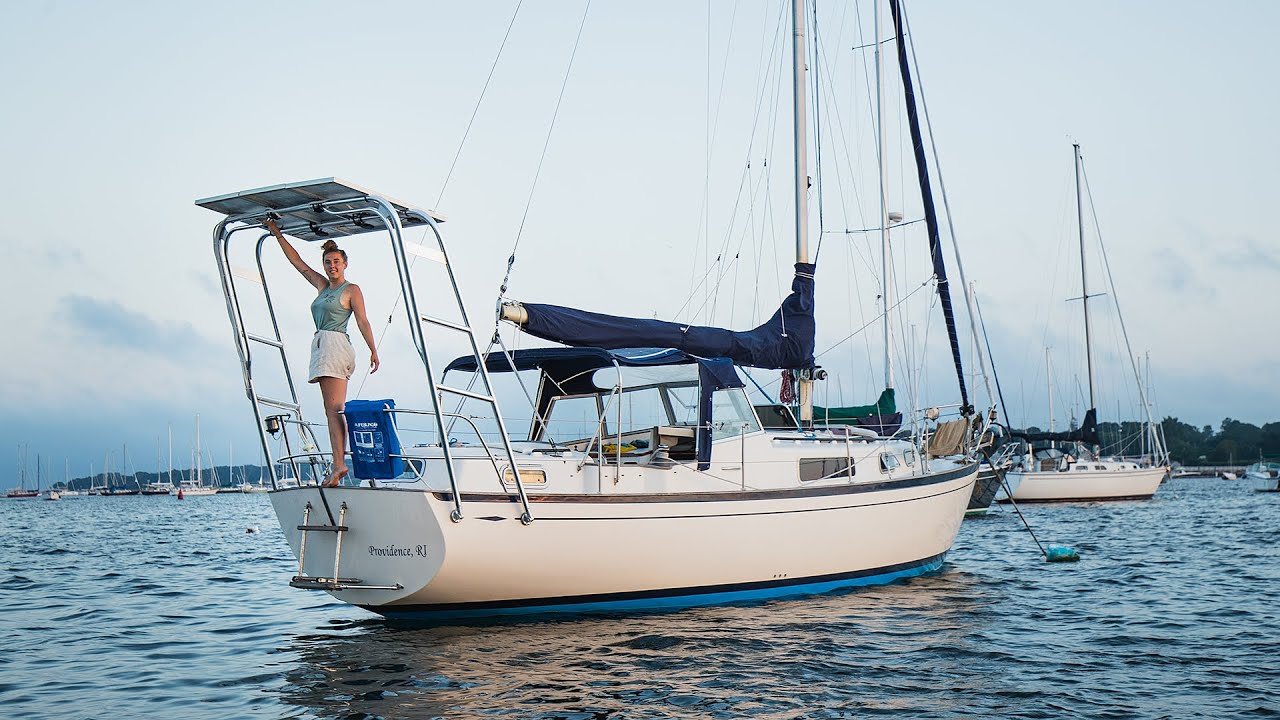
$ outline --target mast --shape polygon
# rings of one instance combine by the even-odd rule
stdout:
[[[1138,394],[1142,399],[1142,409],[1148,413],[1152,410],[1147,403],[1147,396],[1143,396],[1142,385],[1148,381],[1143,377],[1142,370],[1142,360],[1138,360]],[[1143,432],[1138,434],[1138,458],[1147,454],[1147,434],[1151,432],[1151,427],[1147,427]],[[1147,387],[1147,394],[1151,393],[1151,388]]]
[[[1146,397],[1142,397],[1142,404],[1147,410],[1147,419],[1151,418],[1151,351],[1147,350],[1147,374],[1142,375],[1147,381],[1147,388]],[[1156,423],[1148,423],[1148,432],[1151,433],[1151,454],[1153,462],[1157,460],[1156,451],[1159,444],[1156,438]]]
[[[196,442],[195,458],[196,486],[203,487],[200,441],[200,416],[197,412],[196,416],[197,444]]]
[[[171,422],[167,423],[168,447],[168,482],[172,487],[173,467],[172,444],[172,433]]]
[[[793,113],[794,117],[795,209],[796,263],[809,263],[808,244],[807,196],[808,186],[807,161],[805,56],[806,0],[793,0]],[[800,422],[811,423],[813,418],[812,401],[812,368],[800,368],[798,399],[800,406]]]
[[[894,387],[892,325],[890,309],[892,305],[892,286],[890,274],[891,260],[891,250],[886,193],[887,182],[886,178],[887,168],[885,157],[886,138],[883,117],[884,91],[883,84],[883,64],[881,54],[881,13],[879,0],[873,2],[874,14],[874,58],[876,81],[876,104],[877,152],[880,224],[882,251],[882,297],[885,364],[885,385],[886,389]]]
[[[961,395],[961,414],[967,417],[972,415],[974,410],[969,400],[964,374],[958,334],[940,239],[939,227],[929,177],[927,161],[904,37],[904,28],[900,0],[889,0],[897,44],[897,54],[919,186],[928,234],[931,259],[936,283],[936,290],[945,320],[953,362]]]
[[[1049,433],[1055,432],[1054,419],[1054,408],[1052,378],[1052,370],[1050,348],[1046,347],[1045,353],[1046,355],[1046,377],[1048,392],[1049,418]],[[1056,446],[1051,441],[1051,447]]]
[[[1080,254],[1085,338],[1090,408],[1096,408],[1090,324],[1088,305],[1089,298],[1085,257],[1085,245],[1083,227],[1083,217],[1080,170],[1080,144],[1073,144],[1073,161],[1075,173]]]

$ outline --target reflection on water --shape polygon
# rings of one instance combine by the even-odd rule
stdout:
[[[296,567],[264,496],[217,496],[180,502],[170,498],[78,498],[55,503],[0,500],[0,633],[13,647],[0,655],[0,704],[6,715],[36,718],[172,717],[299,718],[839,718],[887,715],[910,717],[1277,717],[1280,708],[1280,496],[1251,493],[1241,485],[1208,479],[1172,481],[1151,502],[1027,507],[1043,542],[1077,546],[1084,559],[1071,565],[1044,563],[1013,512],[966,520],[946,566],[933,576],[812,598],[654,614],[431,628],[393,624],[320,594],[293,590],[286,583]]]
[[[416,629],[368,620],[334,626],[330,632],[292,639],[301,664],[289,676],[284,700],[318,713],[421,717],[487,714],[550,718],[800,716],[836,702],[847,707],[898,709],[922,713],[950,713],[955,707],[950,695],[927,692],[944,677],[949,688],[985,694],[999,689],[992,678],[965,668],[969,659],[987,652],[979,645],[985,626],[999,622],[999,614],[976,581],[960,572],[867,591],[750,606],[705,608],[673,613],[459,627]],[[892,697],[878,697],[886,683],[897,687]],[[927,671],[917,664],[929,657]],[[865,695],[855,706],[848,699]]]

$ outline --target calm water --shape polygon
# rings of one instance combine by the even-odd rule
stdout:
[[[0,654],[0,707],[9,718],[227,717],[804,718],[901,717],[1280,717],[1280,497],[1211,478],[1166,482],[1152,502],[1024,508],[1042,540],[1078,547],[1084,559],[1076,565],[1045,564],[1011,510],[966,521],[943,573],[894,585],[800,600],[652,615],[429,629],[390,625],[372,615],[286,585],[295,567],[265,496],[75,498],[57,502],[0,500],[0,637],[10,646]]]

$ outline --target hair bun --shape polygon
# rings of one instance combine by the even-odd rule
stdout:
[[[333,251],[339,251],[339,248],[337,244],[334,240],[331,239],[324,242],[321,249],[323,253],[327,253]]]

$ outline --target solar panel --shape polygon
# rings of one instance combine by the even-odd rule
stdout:
[[[277,224],[284,233],[303,240],[313,241],[344,237],[385,229],[383,221],[372,209],[367,199],[371,195],[381,197],[395,208],[404,228],[426,225],[425,221],[407,211],[413,211],[427,215],[437,222],[444,222],[444,217],[434,212],[413,206],[337,178],[326,178],[254,189],[197,200],[195,204],[233,218],[247,218],[254,222],[269,210],[278,214]]]

